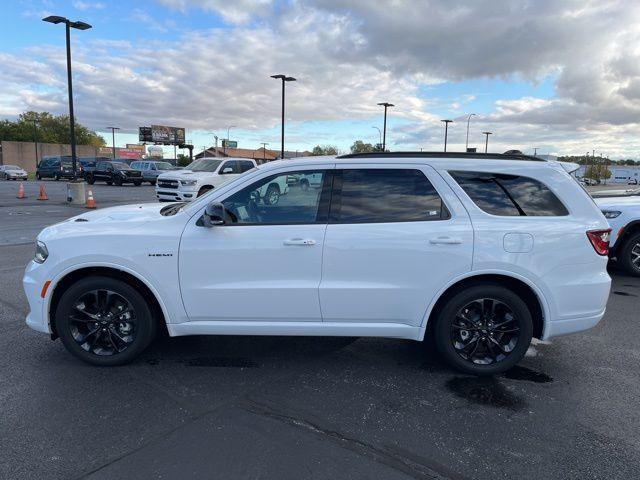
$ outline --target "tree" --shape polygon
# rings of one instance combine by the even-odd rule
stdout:
[[[584,175],[584,177],[593,179],[599,182],[604,179],[608,179],[611,177],[611,173],[607,166],[603,164],[594,164],[588,166]]]
[[[365,143],[361,140],[358,140],[350,147],[351,153],[370,153],[376,151],[376,149],[373,145],[369,143]]]
[[[177,166],[181,167],[185,167],[189,165],[191,161],[189,156],[184,154],[178,154],[177,157]]]
[[[0,121],[0,140],[32,142],[35,138],[34,125],[34,119],[37,124],[37,137],[39,142],[45,143],[70,144],[70,134],[69,119],[68,115],[61,115],[55,116],[48,112],[39,112],[29,111],[19,115],[17,121],[4,120]],[[76,123],[75,128],[76,143],[79,145],[90,145],[95,147],[104,146],[105,142],[103,138],[83,125]]]
[[[319,146],[321,145],[316,145],[313,149],[311,155],[313,156],[336,155],[338,154],[338,150],[337,147],[331,145]]]

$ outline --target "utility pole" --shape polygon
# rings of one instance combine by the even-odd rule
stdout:
[[[117,127],[112,127],[114,126],[106,128],[111,129],[112,133],[112,157],[115,161],[116,157],[115,136],[115,130],[119,130],[121,128]]]
[[[449,123],[453,123],[453,121],[448,119],[444,119],[446,120],[441,120],[442,123],[443,121],[445,125],[445,129],[444,148],[444,152],[448,151],[447,150],[447,146],[448,130],[448,125]]]
[[[261,143],[261,144],[263,148],[263,163],[266,163],[266,146],[270,143],[264,142]]]

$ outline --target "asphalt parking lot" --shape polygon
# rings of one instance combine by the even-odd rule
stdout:
[[[614,283],[607,313],[596,329],[533,346],[519,367],[498,378],[473,378],[449,370],[419,342],[379,339],[250,337],[205,337],[159,338],[135,364],[116,368],[98,368],[83,364],[68,355],[61,344],[27,328],[24,321],[28,306],[20,285],[24,266],[32,258],[35,235],[45,226],[85,210],[64,205],[64,182],[45,182],[50,201],[37,202],[38,183],[25,182],[28,199],[17,200],[17,182],[0,182],[0,421],[0,479],[128,478],[401,479],[493,479],[500,478],[623,479],[640,478],[640,327],[639,323],[640,280],[612,271]],[[92,187],[98,207],[155,200],[152,186]]]

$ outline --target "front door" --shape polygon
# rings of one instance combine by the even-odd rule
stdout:
[[[286,185],[286,177],[291,171],[265,175],[228,195],[222,202],[225,208],[225,224],[208,228],[198,225],[200,213],[190,221],[183,234],[180,247],[180,284],[184,305],[191,321],[321,321],[318,293],[322,263],[322,253],[330,193],[330,170],[313,169],[325,179],[319,188],[304,189],[297,188],[281,189],[279,196],[272,195],[276,185]]]
[[[419,326],[434,295],[453,278],[470,270],[473,250],[473,232],[467,212],[450,188],[434,170],[424,165],[379,165],[368,167],[341,164],[334,177],[334,195],[325,240],[322,281],[320,287],[320,295],[323,320],[329,322],[398,323]]]

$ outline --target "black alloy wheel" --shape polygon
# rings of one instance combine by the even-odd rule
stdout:
[[[627,273],[634,276],[640,276],[640,232],[630,236],[630,237],[625,240],[618,256],[618,261]]]
[[[87,362],[97,365],[118,365],[130,362],[150,343],[155,334],[155,324],[146,301],[137,290],[122,281],[107,277],[96,277],[85,278],[71,286],[63,295],[56,310],[55,323],[58,334],[66,348],[77,357]]]
[[[533,327],[531,314],[525,302],[516,294],[507,288],[497,285],[480,285],[465,290],[452,297],[443,307],[438,317],[434,332],[437,347],[446,360],[455,367],[467,373],[478,375],[490,375],[500,373],[510,368],[523,358],[531,342]]]

